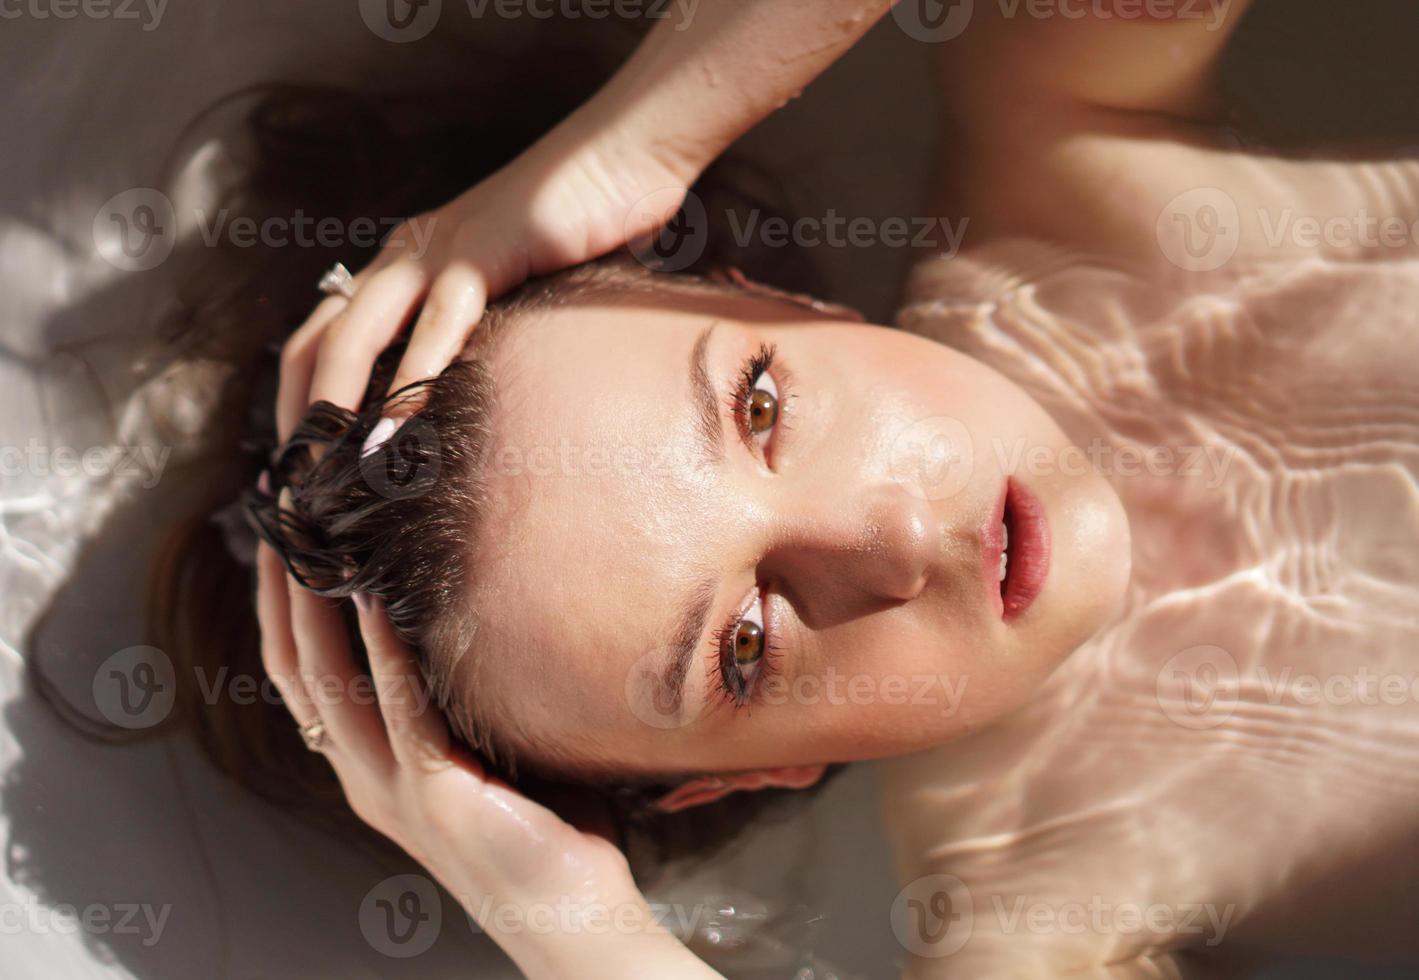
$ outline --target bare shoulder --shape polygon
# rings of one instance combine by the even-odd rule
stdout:
[[[1313,257],[1339,260],[1389,258],[1415,250],[1419,232],[1419,163],[1411,156],[1288,157],[1247,146],[1228,125],[1214,86],[1216,64],[1248,5],[1239,1],[1170,5],[1171,19],[1123,17],[1124,2],[1083,6],[1083,17],[1031,15],[1028,2],[991,4],[943,54],[941,68],[948,114],[947,147],[936,204],[943,213],[970,217],[967,246],[998,238],[1035,238],[1080,250],[1188,272],[1210,271],[1227,262],[1289,261]]]

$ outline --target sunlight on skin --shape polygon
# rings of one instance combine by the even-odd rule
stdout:
[[[1128,530],[1119,500],[1095,473],[1024,479],[1043,507],[1052,546],[1050,571],[1037,600],[1017,619],[1003,620],[997,576],[983,568],[982,535],[1006,485],[996,446],[1021,443],[1060,451],[1069,441],[1039,406],[1001,375],[945,347],[896,330],[821,318],[763,298],[732,295],[699,300],[641,294],[555,310],[518,329],[493,370],[502,391],[489,467],[492,510],[474,547],[473,608],[486,611],[482,650],[518,651],[479,673],[474,696],[538,740],[561,745],[590,768],[639,773],[712,772],[879,757],[924,748],[988,723],[1028,699],[1043,678],[1114,612],[1128,578]],[[627,698],[627,676],[639,664],[658,668],[669,659],[676,612],[702,579],[712,588],[704,629],[698,632],[680,711],[664,724],[647,724]],[[772,639],[745,705],[726,697],[716,634],[752,604],[756,587],[763,589],[764,627]],[[744,365],[767,344],[775,355],[766,373],[778,391],[778,424],[744,444],[731,405]],[[704,358],[724,433],[719,461],[703,459],[689,364],[698,340],[710,326]],[[946,469],[929,455],[943,445],[933,434],[950,440],[959,457]]]

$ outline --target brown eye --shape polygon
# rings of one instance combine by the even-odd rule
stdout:
[[[755,596],[750,607],[732,623],[727,623],[723,632],[717,633],[718,661],[718,673],[721,690],[735,703],[741,705],[747,703],[755,681],[771,662],[773,647],[764,616],[764,598],[761,594]]]
[[[741,666],[748,666],[758,661],[762,655],[764,647],[764,632],[761,625],[748,619],[744,619],[739,622],[733,637],[733,644],[736,663]]]
[[[749,427],[752,433],[759,434],[770,430],[777,421],[778,411],[778,401],[775,393],[763,388],[755,388],[750,395],[749,404]]]

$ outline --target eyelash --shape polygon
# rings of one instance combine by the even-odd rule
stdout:
[[[778,646],[770,627],[768,614],[764,613],[764,647],[752,678],[746,681],[738,667],[733,647],[733,638],[740,623],[747,614],[747,610],[734,612],[725,623],[712,634],[716,654],[710,668],[711,680],[718,695],[736,709],[743,707],[751,700],[755,689],[774,673],[778,657]]]
[[[740,371],[739,378],[730,397],[730,409],[741,439],[751,451],[760,451],[750,427],[749,417],[750,399],[755,385],[775,364],[776,346],[761,343],[757,352],[746,360]],[[773,378],[777,390],[778,416],[774,424],[773,431],[785,425],[788,404],[793,400],[790,391],[792,377],[786,369],[780,366]]]
[[[751,700],[754,688],[774,672],[778,651],[778,646],[766,612],[763,617],[764,647],[751,679],[745,680],[737,662],[733,648],[733,638],[749,609],[734,612],[722,626],[713,633],[715,655],[711,663],[711,680],[721,698],[737,708],[745,706]],[[750,428],[749,417],[750,399],[755,385],[775,364],[776,346],[761,343],[757,352],[745,361],[730,400],[730,407],[741,439],[752,452],[762,451]],[[777,391],[778,412],[771,434],[784,424],[785,407],[791,397],[788,390],[789,375],[781,366],[774,380]],[[765,606],[761,592],[757,599]]]

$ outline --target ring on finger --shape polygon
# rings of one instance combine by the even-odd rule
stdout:
[[[318,284],[318,290],[328,295],[340,295],[347,299],[353,299],[354,295],[353,276],[342,262],[336,262],[328,271],[324,273]]]
[[[329,736],[323,719],[317,718],[300,727],[300,734],[307,748],[311,751],[320,752],[329,744]]]

